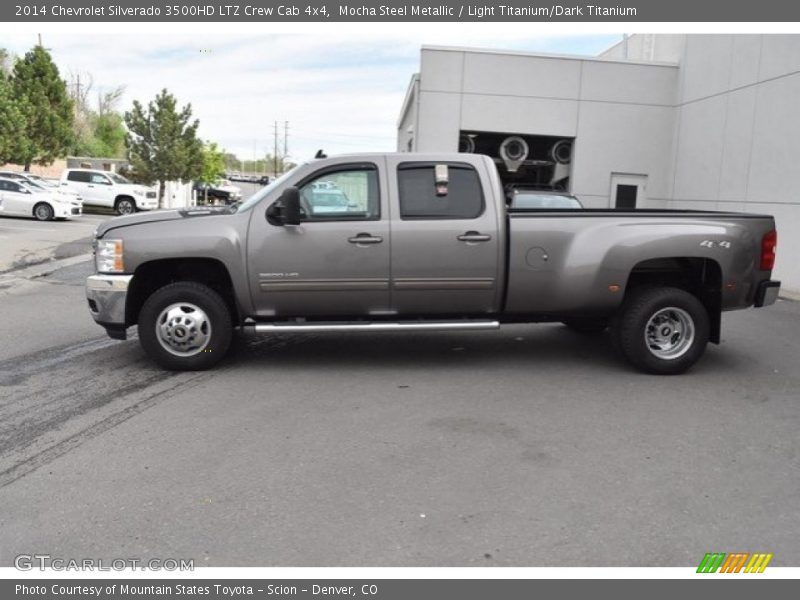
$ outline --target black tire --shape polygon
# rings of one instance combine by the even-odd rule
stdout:
[[[647,373],[666,375],[684,373],[702,356],[709,339],[709,317],[706,309],[697,297],[681,289],[669,287],[651,287],[633,290],[625,300],[612,325],[612,336],[615,346],[627,361],[640,370]]]
[[[53,220],[54,216],[54,210],[48,203],[40,202],[34,206],[33,211],[33,215],[36,220],[41,221],[48,221]]]
[[[227,305],[217,292],[206,286],[195,282],[176,282],[160,288],[146,300],[140,312],[138,322],[138,332],[141,345],[145,352],[162,367],[169,370],[186,371],[205,370],[217,364],[226,354],[230,346],[233,331],[231,315]],[[186,351],[185,355],[175,354],[181,350],[174,345],[172,352],[166,347],[170,344],[156,331],[169,326],[172,320],[166,318],[172,313],[169,309],[178,313],[183,312],[188,305],[198,310],[184,313],[188,317],[203,316],[198,320],[207,324],[207,331],[198,333],[205,342],[192,345],[187,343],[192,340],[192,325],[198,323],[190,321],[184,327],[185,332],[179,335],[188,342],[183,346]],[[177,323],[173,330],[177,338],[181,323]]]
[[[129,197],[119,197],[115,202],[115,212],[120,216],[133,214],[137,211],[136,204],[134,199]]]
[[[584,334],[597,334],[606,330],[609,324],[608,318],[598,317],[575,317],[562,320],[562,323],[574,331]]]

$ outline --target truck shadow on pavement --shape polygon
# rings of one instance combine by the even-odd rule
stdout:
[[[301,372],[306,369],[412,369],[427,370],[433,368],[453,370],[466,369],[519,368],[531,372],[549,372],[553,369],[579,371],[586,373],[611,371],[648,377],[627,365],[614,349],[607,332],[588,335],[575,332],[559,324],[509,326],[495,332],[345,334],[292,334],[260,337],[236,336],[229,356],[223,365],[250,370],[270,368]],[[710,346],[706,354],[689,373],[695,373],[722,368],[735,369],[740,362],[735,355]]]

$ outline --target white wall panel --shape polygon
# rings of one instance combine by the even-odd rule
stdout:
[[[464,67],[464,91],[468,93],[555,98],[578,98],[580,71],[581,60],[561,58],[546,58],[500,54],[466,53]]]
[[[559,136],[575,136],[577,128],[577,120],[578,104],[577,100],[558,100],[504,96],[493,96],[468,94],[463,96],[462,121],[462,129]]]

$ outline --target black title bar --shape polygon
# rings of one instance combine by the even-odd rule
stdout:
[[[451,1],[406,2],[395,0],[248,0],[244,1],[126,0],[6,0],[0,4],[0,20],[7,22],[175,22],[179,21],[216,22],[479,22],[791,22],[800,22],[800,3],[784,0],[595,0],[572,3],[532,2],[523,0]]]

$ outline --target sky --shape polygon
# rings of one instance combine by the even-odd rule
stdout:
[[[246,160],[272,152],[274,124],[277,120],[282,147],[285,121],[289,121],[288,151],[293,160],[306,160],[322,147],[327,154],[395,150],[396,123],[411,76],[418,71],[421,45],[442,45],[594,56],[620,40],[622,35],[549,35],[529,32],[523,27],[460,28],[449,24],[441,30],[417,29],[410,23],[389,28],[338,31],[335,26],[314,33],[266,34],[201,31],[194,34],[154,32],[150,34],[45,33],[42,38],[66,81],[80,73],[82,84],[91,79],[95,92],[126,86],[119,108],[128,111],[134,99],[146,104],[164,87],[174,94],[181,105],[191,103],[194,117],[200,120],[199,135]],[[0,46],[20,56],[36,43],[36,33],[3,33]]]

